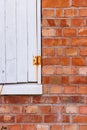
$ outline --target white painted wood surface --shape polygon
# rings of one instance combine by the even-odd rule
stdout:
[[[28,0],[28,5],[27,3],[28,7],[28,73],[29,71],[28,76],[28,81],[33,82],[37,82],[37,66],[33,65],[33,59],[32,61],[33,57],[33,56],[37,56],[37,37],[36,30],[37,32],[36,27],[36,0]]]
[[[41,95],[42,93],[42,85],[34,84],[12,84],[14,85],[9,84],[8,85],[4,85],[2,89],[2,86],[0,86],[1,95],[34,95],[32,94],[37,95]]]
[[[17,82],[25,82],[29,81],[27,79],[27,66],[28,68],[27,63],[27,11],[26,7],[27,5],[27,1],[25,0],[17,0],[17,13],[16,11],[17,17],[17,24],[16,22],[17,26]]]
[[[17,82],[17,78],[16,67],[16,4],[15,0],[7,0],[5,1],[6,3],[5,2],[6,8],[6,28],[5,26],[6,30],[6,82],[9,83],[14,82],[12,83]]]
[[[41,66],[42,65],[38,66],[33,65],[33,56],[41,55],[41,27],[40,29],[41,22],[40,6],[41,1],[39,0],[0,0],[0,83],[12,83],[31,82],[38,82],[40,85],[41,81]]]
[[[0,83],[4,83],[5,81],[5,27],[4,29],[5,23],[5,5],[4,0],[0,0]]]

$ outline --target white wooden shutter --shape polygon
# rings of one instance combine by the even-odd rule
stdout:
[[[0,83],[12,83],[31,82],[37,82],[38,78],[38,67],[33,65],[33,57],[38,55],[38,49],[40,46],[38,48],[38,38],[40,35],[40,27],[39,30],[37,24],[38,24],[40,19],[37,18],[38,14],[36,13],[40,12],[37,10],[37,2],[40,2],[40,0],[0,0]],[[39,42],[40,44],[40,41]],[[40,67],[39,68],[40,70]]]

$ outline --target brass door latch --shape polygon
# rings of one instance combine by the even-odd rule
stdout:
[[[33,65],[41,65],[41,56],[34,56],[33,59]]]

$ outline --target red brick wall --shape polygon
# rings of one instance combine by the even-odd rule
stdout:
[[[39,96],[0,96],[0,129],[2,126],[6,126],[7,130],[87,130],[87,0],[42,0],[42,77],[43,91],[43,95]]]

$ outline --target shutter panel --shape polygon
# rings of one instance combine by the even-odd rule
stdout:
[[[38,68],[37,66],[33,65],[33,57],[38,55],[37,50],[38,49],[37,42],[38,35],[37,30],[37,10],[36,5],[37,7],[37,1],[35,0],[0,0],[0,83],[11,83],[30,82],[37,82]]]
[[[5,32],[4,28],[5,24],[5,19],[4,14],[5,10],[4,5],[4,0],[0,0],[0,83],[4,83],[5,81]]]
[[[26,16],[27,12],[26,5],[27,5],[26,0],[17,0],[17,81],[20,82],[27,82],[27,14]]]
[[[15,0],[8,0],[4,1],[7,3],[5,3],[6,7],[5,5],[6,9],[6,15],[5,13],[6,17],[6,22],[5,20],[6,24],[6,28],[5,26],[6,34],[6,82],[9,83],[13,83],[17,82],[17,78],[16,75],[17,77],[16,68],[16,60],[17,62],[16,55],[16,5]]]
[[[33,62],[32,58],[35,56],[37,56],[37,41],[36,32],[37,34],[36,30],[37,32],[36,27],[36,0],[28,0],[28,73],[29,71],[28,76],[28,81],[35,82],[37,81],[37,66],[35,66],[34,67]]]

